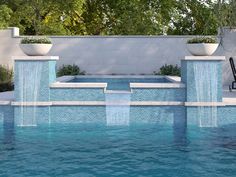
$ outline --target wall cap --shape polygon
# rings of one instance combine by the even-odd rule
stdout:
[[[27,61],[40,61],[38,60],[42,61],[57,60],[59,60],[59,56],[12,56],[12,60],[16,60]]]
[[[224,56],[184,56],[186,57],[182,60],[202,60],[200,61],[205,60],[211,61],[220,60],[226,60],[226,57]]]

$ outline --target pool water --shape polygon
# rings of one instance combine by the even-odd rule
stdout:
[[[132,83],[171,83],[165,78],[108,78],[110,77],[106,78],[105,77],[103,78],[76,78],[69,81],[70,82],[89,82],[102,83],[106,83],[108,84],[107,89],[110,90],[129,90],[130,88],[129,84]]]
[[[98,125],[87,125],[77,124],[73,125],[62,126],[56,125],[52,127],[28,127],[12,129],[6,126],[4,129],[0,129],[0,176],[8,177],[21,176],[80,176],[84,177],[97,176],[105,177],[116,176],[123,176],[127,177],[137,176],[190,177],[200,177],[223,176],[232,177],[236,175],[236,132],[235,134],[236,125],[218,128],[197,128],[193,127],[183,130],[169,126],[161,126],[157,124],[147,125],[140,125],[109,127]]]

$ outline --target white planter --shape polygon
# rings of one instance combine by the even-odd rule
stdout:
[[[213,54],[216,50],[217,49],[219,44],[217,43],[198,43],[194,44],[187,44],[187,48],[189,52],[193,55],[198,56],[209,56]]]
[[[20,44],[20,47],[25,54],[31,56],[42,56],[47,55],[47,54],[50,50],[52,48],[52,44]]]

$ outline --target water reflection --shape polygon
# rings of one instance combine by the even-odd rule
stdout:
[[[12,120],[8,120],[10,119],[6,120],[5,118],[3,125],[3,144],[5,148],[5,149],[10,150],[14,150],[15,144],[15,132],[14,121]]]
[[[236,124],[229,124],[231,125],[227,125],[219,128],[215,130],[214,134],[216,135],[211,137],[215,137],[213,141],[215,145],[217,145],[219,147],[235,150],[236,150],[236,136],[235,132],[236,128]]]
[[[174,114],[174,118],[173,131],[174,144],[178,146],[182,146],[184,147],[188,145],[187,132],[187,121],[185,116],[182,116],[178,114]]]

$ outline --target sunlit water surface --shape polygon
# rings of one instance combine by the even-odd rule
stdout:
[[[236,125],[218,128],[189,128],[186,130],[179,130],[170,126],[152,125],[138,125],[109,127],[97,125],[74,125],[43,127],[26,127],[11,129],[6,127],[0,129],[0,176],[12,177],[17,176],[80,176],[84,177],[89,176],[156,176],[197,177],[204,176],[209,177],[214,176],[236,176]]]

